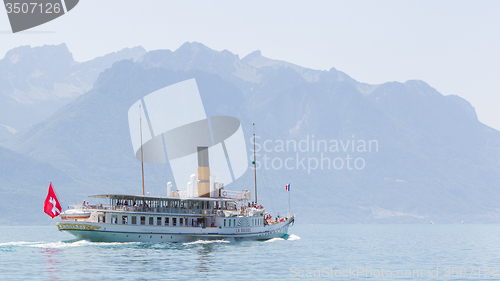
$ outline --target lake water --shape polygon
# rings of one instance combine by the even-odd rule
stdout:
[[[400,279],[409,280],[500,280],[500,225],[296,225],[289,229],[289,239],[273,239],[265,242],[259,241],[232,242],[225,241],[182,243],[175,244],[161,243],[96,243],[72,240],[72,236],[58,231],[55,226],[30,227],[0,227],[0,280],[186,280],[190,279],[259,280],[325,279],[352,280],[368,278],[378,280]]]

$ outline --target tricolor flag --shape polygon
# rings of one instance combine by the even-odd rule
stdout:
[[[289,184],[287,185],[286,186],[286,191],[290,191],[290,184]]]
[[[62,209],[54,191],[52,187],[51,183],[50,183],[47,197],[46,198],[44,204],[44,212],[47,214],[52,218],[56,217],[57,216],[61,213]]]

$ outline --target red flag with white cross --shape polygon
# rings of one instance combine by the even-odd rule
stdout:
[[[60,204],[52,187],[52,184],[50,183],[47,197],[46,198],[44,204],[44,212],[50,216],[52,218],[56,217],[57,216],[61,213],[62,209]]]

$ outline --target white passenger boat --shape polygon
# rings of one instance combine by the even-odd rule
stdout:
[[[89,218],[64,219],[56,224],[58,229],[71,234],[78,238],[90,241],[115,242],[185,242],[203,239],[227,239],[232,240],[249,239],[264,240],[279,237],[283,237],[287,234],[288,228],[294,221],[294,216],[279,218],[270,218],[263,206],[248,207],[248,191],[242,191],[240,196],[232,196],[209,198],[188,198],[139,196],[114,194],[90,196],[91,197],[108,199],[110,204],[92,204],[81,207],[90,213]],[[223,193],[227,190],[218,189]]]
[[[194,190],[195,176],[191,176],[193,190],[186,192],[170,191],[167,197],[158,197],[154,196],[110,194],[89,196],[98,199],[105,199],[106,204],[85,204],[75,205],[74,209],[61,214],[62,221],[57,223],[58,229],[81,239],[97,242],[181,242],[195,241],[200,239],[217,240],[223,239],[235,241],[245,239],[264,240],[286,236],[288,229],[294,222],[295,216],[291,215],[284,217],[271,217],[264,207],[251,201],[251,195],[248,190],[234,191],[226,190],[223,183],[218,183],[210,175],[208,164],[208,149],[204,147],[198,147],[198,189]]]

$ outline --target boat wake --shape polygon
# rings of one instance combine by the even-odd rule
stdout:
[[[0,250],[5,249],[16,247],[30,246],[34,244],[36,242],[28,242],[21,241],[17,242],[8,242],[0,243]]]
[[[183,245],[192,245],[205,244],[222,243],[230,243],[230,241],[224,240],[196,240],[198,241],[190,242],[183,243]]]
[[[300,237],[294,234],[289,234],[291,235],[286,235],[285,238],[274,238],[264,241],[270,243],[268,242],[285,241],[292,241],[299,240],[300,238]]]
[[[18,241],[16,242],[10,242],[0,243],[0,250],[3,249],[7,249],[23,247],[40,248],[57,248],[70,247],[81,246],[81,242],[80,241],[71,243],[67,243],[62,241],[54,242],[47,242],[43,241],[39,242],[34,242]]]
[[[164,243],[154,243],[132,242],[91,242],[84,240],[72,239],[74,240],[51,242],[42,241],[38,242],[19,241],[15,242],[6,242],[0,243],[0,251],[8,251],[17,248],[35,248],[54,249],[98,246],[99,247],[121,247],[127,245],[136,245],[148,247],[161,247],[162,244],[165,245]],[[194,245],[219,244],[224,243],[232,243],[228,240],[197,240],[197,241],[182,243],[181,245],[187,246]],[[292,234],[290,235],[286,235],[285,238],[273,238],[265,241],[265,242],[288,241],[300,240],[300,237],[296,235]]]
[[[43,248],[49,248],[53,249],[66,248],[80,247],[93,246],[103,246],[107,247],[120,245],[121,246],[131,244],[140,244],[140,242],[119,243],[117,242],[111,243],[91,242],[84,240],[80,240],[74,239],[67,241],[47,242],[43,241],[39,242],[25,242],[27,241],[8,242],[0,243],[0,251],[3,249],[10,249],[20,247]]]
[[[287,241],[283,238],[274,238],[270,239],[263,242],[267,243],[279,241]]]

